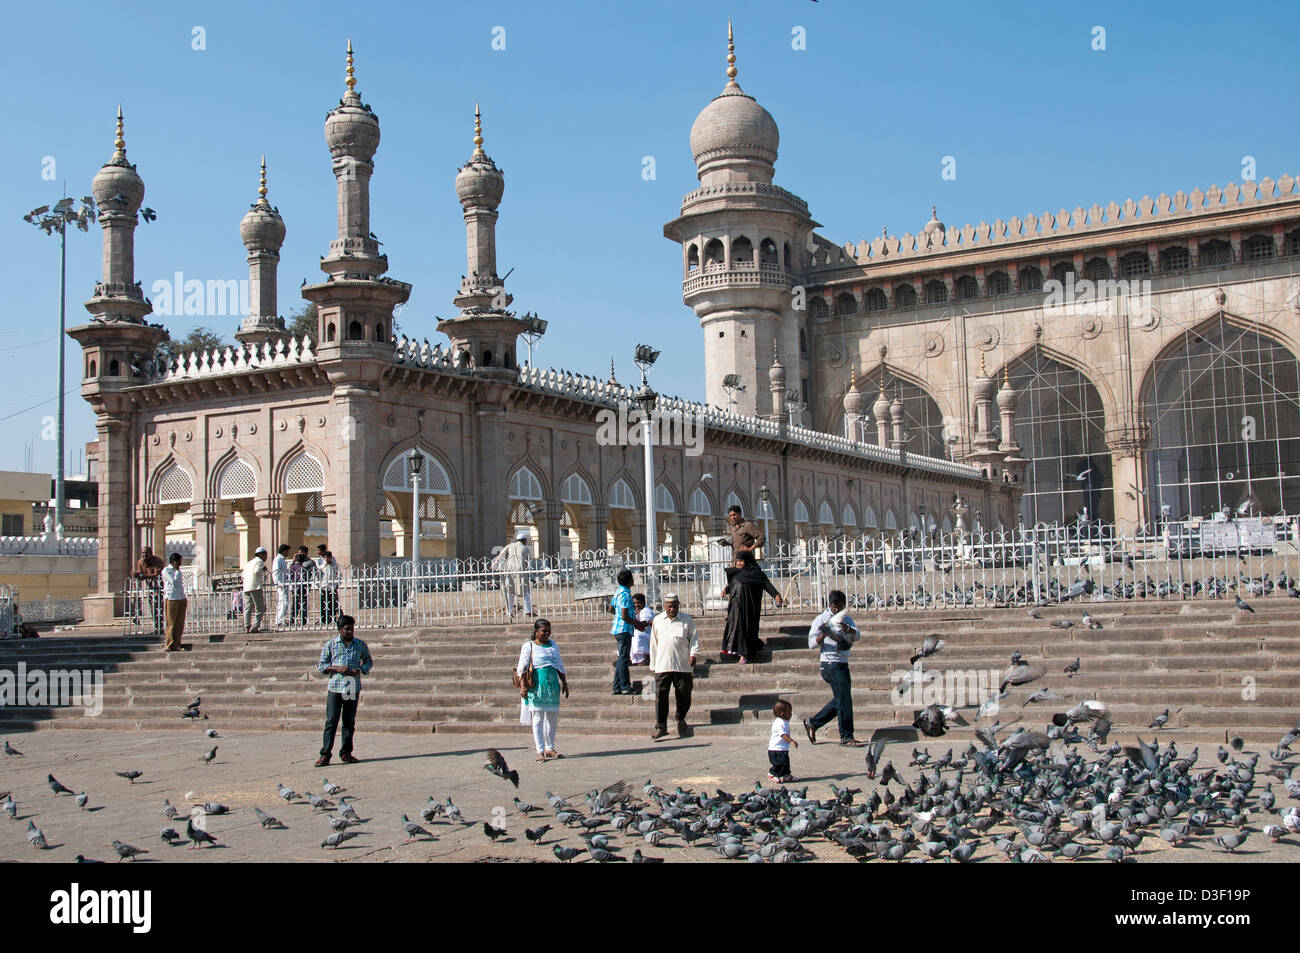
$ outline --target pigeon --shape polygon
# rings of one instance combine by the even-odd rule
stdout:
[[[13,748],[9,741],[6,739],[3,747],[4,753],[8,756],[22,756],[22,752],[17,749]]]
[[[33,848],[40,849],[46,849],[48,846],[44,834],[40,829],[36,827],[33,821],[29,819],[29,824],[26,836],[29,843]]]
[[[280,783],[278,785],[278,793],[281,798],[287,802],[290,802],[299,797],[299,795],[291,789]]]
[[[1045,688],[1034,691],[1027,699],[1024,704],[1027,705],[1039,702],[1050,702],[1061,701],[1063,697]]]
[[[114,772],[118,776],[127,779],[132,785],[135,780],[143,775],[143,771],[133,769],[123,772]]]
[[[999,689],[999,694],[1004,694],[1010,685],[1022,685],[1030,683],[1044,676],[1046,671],[1042,666],[1031,665],[1022,662],[1008,668],[1003,677],[1003,681]]]
[[[204,829],[195,827],[193,823],[193,817],[187,819],[186,836],[191,842],[191,849],[201,848],[206,843],[216,844],[217,842],[214,836]]]
[[[423,835],[431,839],[436,839],[435,835],[428,831],[417,823],[410,821],[406,814],[401,815],[401,821],[403,828],[407,835],[407,843],[415,840],[418,836]]]
[[[177,808],[170,804],[169,800],[165,799],[162,813],[165,818],[170,820],[176,818],[178,814]]]
[[[1166,708],[1161,715],[1157,716],[1148,726],[1149,729],[1157,729],[1165,727],[1169,720],[1170,714],[1169,709]]]
[[[454,820],[464,822],[463,816],[458,806],[453,803],[450,795],[446,800],[445,813],[450,820]]]
[[[314,810],[326,810],[334,807],[334,803],[325,798],[315,795],[310,792],[305,792],[305,796]]]
[[[337,810],[339,815],[344,818],[355,821],[359,819],[353,807],[343,796],[338,796],[338,806]]]
[[[213,746],[212,749],[201,756],[201,760],[206,764],[210,764],[215,758],[218,746]]]
[[[1237,609],[1254,614],[1255,610],[1238,595],[1234,595],[1234,601]]]
[[[340,816],[336,814],[327,815],[331,829],[336,830],[343,830],[356,823],[350,821],[346,818]]]
[[[511,770],[501,753],[496,748],[490,748],[487,753],[488,759],[484,766],[488,771],[501,778],[511,781],[517,790],[519,784],[518,770]]]
[[[529,828],[525,830],[525,836],[528,841],[535,843],[539,843],[547,832],[551,830],[551,825],[545,825],[535,828]]]
[[[1089,613],[1085,610],[1082,616],[1082,622],[1085,627],[1091,630],[1100,629],[1103,627],[1101,623],[1091,617]]]
[[[53,793],[57,796],[58,794],[65,793],[72,795],[75,793],[60,782],[51,774],[47,774],[47,782]]]
[[[134,863],[134,856],[150,852],[146,849],[139,848],[114,839],[112,846],[119,858],[119,862],[123,859],[131,858]]]
[[[597,847],[592,847],[588,854],[595,860],[600,863],[615,862],[626,862],[627,858],[622,857],[615,854],[608,850]]]
[[[181,713],[181,717],[185,719],[197,720],[202,717],[206,719],[206,716],[202,716],[199,709],[195,708],[196,709],[186,709]]]
[[[1068,664],[1063,670],[1067,677],[1071,678],[1080,671],[1080,658],[1076,656],[1076,660],[1072,663]]]
[[[539,809],[536,806],[522,801],[516,796],[513,801],[516,811],[522,814],[527,815]]]
[[[335,796],[342,792],[343,788],[335,783],[331,782],[323,778],[322,781],[322,788],[328,796]]]
[[[334,849],[347,840],[360,835],[359,831],[340,830],[330,833],[321,843],[321,848],[329,848]]]
[[[585,848],[576,848],[558,845],[553,845],[552,850],[555,856],[562,862],[570,862],[579,854],[585,852]]]
[[[951,724],[965,725],[953,708],[933,704],[915,713],[912,727],[917,729],[928,737],[940,737],[947,731]]]
[[[1244,844],[1248,836],[1246,832],[1226,832],[1220,836],[1215,838],[1215,842],[1230,853],[1234,852]]]
[[[179,840],[179,835],[173,827],[166,827],[161,830],[160,837],[165,843],[172,845]]]
[[[945,642],[936,635],[930,635],[925,638],[922,645],[915,654],[910,657],[909,662],[914,665],[919,659],[931,657],[936,654],[944,648]]]
[[[1030,619],[1041,620],[1044,618],[1038,608],[1031,608],[1028,613]]]
[[[80,809],[86,809],[88,801],[88,797],[84,791],[76,795],[75,802]]]
[[[75,856],[75,863],[95,864],[102,863],[101,861],[87,858],[81,854]]]
[[[195,700],[186,706],[185,711],[194,711],[200,708],[201,702],[201,696],[196,696]]]
[[[488,838],[494,842],[500,837],[505,836],[508,832],[503,828],[498,828],[491,825],[488,821],[483,821],[483,832]]]
[[[284,829],[285,825],[273,816],[263,811],[259,807],[254,807],[254,813],[258,821],[263,828],[268,829],[276,828],[279,829]]]
[[[1057,619],[1049,624],[1053,627],[1067,629],[1072,628],[1075,624],[1071,619]]]
[[[0,810],[12,820],[16,820],[17,805],[12,799],[10,794],[0,806]]]
[[[214,738],[218,737],[218,732],[214,729],[210,728],[205,730],[204,734],[209,738]]]
[[[664,859],[660,857],[651,857],[642,854],[639,848],[633,851],[632,863],[648,863],[653,864],[660,863],[664,863]]]

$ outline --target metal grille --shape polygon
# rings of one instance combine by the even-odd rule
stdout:
[[[842,525],[848,528],[853,528],[857,526],[857,515],[852,504],[846,503],[842,512]]]
[[[527,466],[522,466],[511,476],[508,485],[508,495],[509,499],[530,500],[542,500],[543,498],[540,480]]]
[[[829,525],[835,522],[833,512],[829,504],[825,500],[820,504],[818,520],[824,525]]]
[[[234,459],[223,469],[219,483],[218,492],[218,498],[222,500],[249,498],[254,497],[256,492],[256,478],[251,466],[241,459]]]
[[[420,476],[420,489],[422,493],[448,495],[452,493],[451,482],[447,471],[436,458],[421,449],[420,454],[423,460]],[[382,489],[389,491],[410,491],[411,485],[406,453],[395,458],[386,469],[383,478]]]
[[[692,491],[690,499],[690,514],[694,515],[707,516],[712,515],[711,503],[707,494],[702,488],[698,487]]]
[[[564,480],[561,486],[561,498],[562,502],[580,505],[589,505],[593,503],[593,495],[590,487],[584,478],[579,473],[572,473]]]
[[[304,493],[324,490],[323,469],[319,461],[309,454],[303,452],[290,464],[285,477],[285,493]]]
[[[192,502],[193,496],[193,486],[192,481],[188,474],[176,464],[172,464],[162,475],[158,484],[158,502],[163,504],[186,503]]]
[[[611,486],[610,501],[611,508],[624,509],[635,509],[635,500],[630,485],[621,478]]]
[[[734,490],[728,493],[725,506],[729,512],[731,506],[740,506],[743,514],[743,503],[741,499]]]
[[[809,523],[810,521],[807,507],[803,500],[797,499],[794,504],[794,523]]]
[[[675,513],[677,508],[675,498],[671,490],[666,486],[662,484],[658,484],[655,489],[655,504],[656,510],[662,513]]]

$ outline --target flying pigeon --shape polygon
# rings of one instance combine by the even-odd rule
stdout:
[[[915,654],[911,656],[909,660],[910,664],[915,664],[919,659],[931,657],[936,654],[944,648],[946,642],[934,635],[930,635],[925,638],[922,645]]]
[[[1041,666],[1020,663],[1007,669],[1004,675],[1002,684],[999,689],[999,694],[1004,694],[1010,685],[1025,685],[1037,680],[1045,675],[1045,669]]]
[[[511,770],[501,753],[496,748],[489,748],[487,754],[488,760],[484,766],[488,771],[501,778],[511,781],[517,790],[519,784],[518,770]]]

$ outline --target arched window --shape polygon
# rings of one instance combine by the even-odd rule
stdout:
[[[996,296],[1005,295],[1010,293],[1012,289],[1010,275],[1004,271],[995,271],[986,276],[986,289],[989,296]]]
[[[348,339],[359,341],[364,339],[364,330],[362,324],[358,321],[353,320],[349,325],[348,332]]]
[[[527,465],[519,467],[510,477],[508,483],[508,498],[517,499],[539,501],[543,499],[542,486],[538,477]]]
[[[1027,266],[1020,269],[1018,276],[1018,286],[1021,293],[1041,291],[1043,286],[1043,275],[1041,269],[1036,266]]]
[[[731,258],[733,267],[740,265],[753,265],[753,245],[750,239],[744,236],[739,236],[732,241],[732,253]]]
[[[810,303],[810,312],[814,320],[825,320],[830,318],[830,308],[826,301],[820,297],[814,297]]]
[[[704,252],[706,267],[721,267],[725,259],[724,247],[720,239],[715,238],[710,240],[706,243]]]
[[[869,504],[864,509],[863,525],[867,528],[876,529],[879,525],[877,513],[874,507]]]
[[[593,495],[589,484],[580,474],[575,472],[566,477],[561,486],[561,502],[579,505],[589,505],[593,503]]]
[[[334,323],[330,322],[327,327],[327,332],[326,337],[328,342],[334,342],[336,339],[336,327]]]
[[[868,289],[864,297],[864,307],[867,312],[885,311],[888,307],[888,300],[883,290],[879,287]]]
[[[632,489],[626,480],[620,478],[611,486],[609,502],[609,507],[617,509],[627,509],[631,510],[636,508],[635,498]]]
[[[799,328],[799,346],[801,356],[808,356],[808,348],[806,331],[802,328]]]
[[[1149,255],[1143,251],[1134,251],[1120,257],[1118,263],[1121,277],[1126,278],[1140,277],[1151,274],[1151,263]]]
[[[896,308],[914,308],[917,304],[917,294],[914,286],[909,283],[904,283],[895,287],[894,292],[894,302]]]
[[[943,419],[936,401],[927,391],[908,380],[902,379],[886,368],[878,369],[869,375],[873,387],[883,379],[886,394],[898,394],[902,400],[904,412],[904,432],[911,435],[908,452],[926,456],[942,458],[947,456],[943,430],[944,426]],[[873,439],[877,436],[873,428],[868,428],[868,435]]]
[[[693,243],[688,247],[687,256],[687,267],[688,271],[694,271],[698,269],[700,264],[699,248]]]
[[[89,376],[93,378],[97,375],[97,364],[95,360],[91,358],[89,365]]]
[[[886,510],[885,516],[884,527],[885,530],[894,531],[898,530],[897,518],[892,508]]]
[[[745,512],[744,503],[736,492],[733,490],[728,492],[725,503],[726,510],[729,511],[731,506],[740,506],[742,514]]]
[[[852,315],[858,313],[858,305],[856,299],[853,294],[846,292],[838,295],[835,299],[835,310],[837,315],[841,316]]]
[[[835,521],[833,510],[827,501],[823,500],[819,506],[818,513],[818,522],[824,525],[833,525]]]
[[[851,503],[846,503],[843,508],[841,516],[841,525],[847,528],[856,528],[858,525],[856,512]]]
[[[120,365],[118,360],[114,359],[111,360],[109,365],[108,376],[113,377],[120,376]]]
[[[810,522],[807,506],[802,499],[796,499],[794,505],[793,514],[794,512],[794,522],[799,523],[806,524]]]
[[[1105,280],[1113,279],[1113,274],[1108,260],[1103,257],[1094,257],[1086,262],[1084,273],[1086,279],[1094,281]]]
[[[1202,267],[1224,266],[1232,264],[1233,259],[1231,243],[1225,240],[1217,239],[1200,244],[1199,260]]]
[[[481,366],[485,367],[489,367],[493,366],[493,354],[491,350],[484,350],[482,362]]]
[[[448,473],[440,461],[425,451],[419,450],[422,460],[420,475],[420,493],[446,495],[452,494],[451,480]],[[408,459],[409,451],[397,455],[383,472],[382,490],[396,492],[410,492],[411,486]]]
[[[1052,279],[1063,284],[1066,283],[1070,276],[1076,274],[1074,266],[1072,262],[1058,262],[1051,267]]]
[[[300,493],[319,492],[324,490],[323,466],[315,457],[303,451],[294,458],[285,471],[285,493]]]
[[[656,485],[655,490],[655,506],[656,512],[667,513],[675,513],[677,509],[674,493],[665,485],[661,483]]]
[[[775,242],[770,238],[764,238],[760,245],[761,265],[769,267],[775,267],[779,266],[779,254]]]
[[[190,504],[193,499],[193,485],[190,476],[177,464],[173,463],[160,475],[157,486],[157,503],[162,504]]]
[[[1253,235],[1245,240],[1243,244],[1243,259],[1248,262],[1260,261],[1274,259],[1276,250],[1275,243],[1271,235]]]
[[[970,275],[961,275],[956,278],[954,284],[955,293],[958,300],[969,300],[979,297],[978,282],[974,276]]]
[[[1190,253],[1186,246],[1172,246],[1161,250],[1159,254],[1161,272],[1176,272],[1189,269],[1191,265]]]
[[[926,304],[937,304],[947,302],[949,297],[947,287],[944,281],[939,279],[934,279],[924,284],[925,298]]]
[[[251,498],[256,496],[256,478],[252,467],[241,459],[235,458],[224,467],[219,477],[217,497],[221,500],[229,500]]]
[[[1285,255],[1292,256],[1300,255],[1300,229],[1296,229],[1286,234],[1285,239]]]
[[[711,502],[707,494],[702,487],[697,487],[691,492],[689,503],[689,509],[690,515],[707,516],[712,516],[712,510]]]

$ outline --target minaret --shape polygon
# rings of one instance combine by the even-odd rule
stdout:
[[[507,309],[513,299],[506,291],[497,270],[495,232],[499,206],[504,192],[504,175],[483,149],[481,112],[475,104],[474,150],[468,162],[460,168],[455,180],[455,189],[464,213],[467,237],[467,271],[452,302],[461,310],[459,316],[439,321],[438,329],[449,336],[454,351],[465,349],[472,354],[478,371],[489,375],[513,378],[517,370],[517,339],[528,323]]]
[[[843,399],[843,404],[845,415],[845,434],[847,438],[855,442],[859,442],[861,438],[859,423],[865,406],[865,398],[858,390],[856,386],[856,369],[852,369],[850,383]]]
[[[91,316],[91,323],[71,328],[67,333],[83,347],[83,380],[81,391],[95,414],[99,453],[97,591],[83,600],[83,612],[88,623],[105,624],[113,620],[117,606],[115,590],[130,573],[135,546],[132,505],[132,403],[125,390],[151,376],[155,351],[168,334],[161,326],[147,324],[144,319],[152,310],[134,276],[134,233],[145,192],[144,183],[126,157],[122,112],[119,106],[113,156],[94,177],[91,190],[99,210],[98,221],[102,229],[102,280],[95,285],[93,297],[84,305]]]
[[[996,399],[1000,414],[1001,438],[998,448],[1004,455],[1003,464],[1003,471],[1011,483],[1018,484],[1022,482],[1024,473],[1030,461],[1021,457],[1021,447],[1015,437],[1015,412],[1019,396],[1009,383],[1009,365],[1004,365],[1003,386],[997,393]]]
[[[997,439],[993,432],[992,411],[996,381],[988,375],[985,364],[985,354],[980,352],[980,372],[974,383],[975,413],[975,434],[972,441],[972,450],[966,455],[965,462],[981,469],[987,479],[999,479],[1003,455],[999,450]]]
[[[803,199],[773,185],[780,135],[775,119],[738,84],[734,33],[729,22],[724,89],[697,115],[690,131],[690,144],[700,186],[683,198],[680,216],[664,226],[664,236],[682,246],[683,299],[699,320],[704,337],[706,402],[721,407],[729,404],[722,382],[728,374],[737,374],[747,389],[736,394],[738,413],[770,417],[774,412],[770,388],[762,388],[760,374],[775,343],[781,362],[795,382],[810,377],[810,369],[799,348],[799,332],[808,312],[794,309],[793,287],[802,284],[803,261],[811,232],[816,226]],[[817,405],[811,393],[801,396],[809,407]]]
[[[303,297],[318,304],[318,346],[329,349],[342,344],[375,346],[375,353],[391,352],[393,308],[409,299],[411,285],[381,276],[388,268],[387,256],[379,253],[379,243],[371,231],[369,183],[374,169],[373,158],[381,141],[378,117],[356,92],[352,46],[349,38],[347,50],[346,93],[325,120],[325,136],[337,182],[337,235],[319,264],[327,281],[302,288]]]
[[[786,371],[780,361],[778,343],[773,341],[773,360],[768,372],[769,378],[771,405],[771,419],[784,426],[786,422],[786,408],[785,404],[786,388]]]
[[[890,406],[890,413],[893,435],[893,440],[891,446],[895,449],[905,448],[904,433],[904,418],[905,412],[904,405],[901,399],[901,385],[896,385],[895,399]]]
[[[888,448],[890,444],[890,421],[889,417],[891,404],[886,394],[884,373],[882,369],[879,393],[872,407],[872,411],[877,433],[877,445],[882,448]]]
[[[272,207],[267,200],[266,160],[262,156],[258,199],[244,216],[240,225],[241,238],[248,252],[247,260],[250,269],[249,292],[250,313],[244,319],[235,335],[236,339],[246,344],[257,344],[284,336],[286,329],[283,319],[278,316],[277,268],[286,232],[286,228],[277,208]]]

